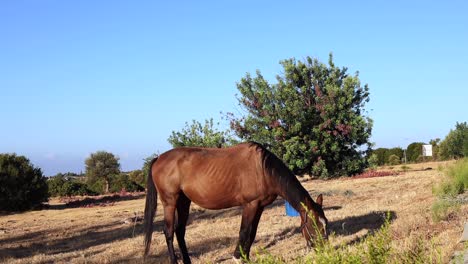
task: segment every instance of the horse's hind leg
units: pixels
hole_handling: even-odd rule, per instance
[[[250,203],[246,205],[245,204],[242,215],[241,226],[239,234],[239,241],[236,248],[234,252],[234,259],[240,259],[242,255],[241,250],[245,257],[249,259],[250,248],[255,238],[258,225],[264,207],[259,205],[258,203]]]
[[[174,231],[175,206],[171,205],[165,205],[164,208],[164,219],[165,225],[164,232],[168,249],[171,261],[172,264],[177,263],[176,257],[174,251],[173,243]]]
[[[186,244],[185,239],[186,226],[189,215],[189,211],[191,202],[190,198],[189,200],[183,193],[179,197],[177,204],[177,219],[176,230],[175,230],[179,247],[181,251],[184,263],[191,263]]]

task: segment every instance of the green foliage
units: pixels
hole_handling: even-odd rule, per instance
[[[442,263],[442,255],[433,240],[428,240],[421,237],[416,237],[410,240],[407,246],[403,249],[396,250],[393,246],[389,215],[388,215],[383,226],[379,229],[365,237],[363,240],[354,244],[348,244],[333,245],[330,241],[335,239],[333,233],[327,241],[323,241],[315,245],[312,253],[304,257],[298,257],[293,263],[322,264],[350,264],[373,263],[379,264],[382,263]],[[285,261],[269,254],[262,253],[261,255],[257,254],[254,261],[249,261],[246,263],[286,263]]]
[[[393,154],[389,156],[388,160],[388,164],[391,165],[397,165],[401,163],[400,157],[396,156],[398,155]]]
[[[134,170],[128,174],[129,179],[132,181],[136,183],[140,186],[144,188],[146,185],[146,174],[144,171],[140,170]]]
[[[372,153],[368,159],[368,165],[370,169],[376,169],[379,164],[378,156],[374,153],[373,154]]]
[[[90,191],[97,194],[103,194],[105,193],[106,185],[106,180],[102,178],[98,178],[100,179],[86,180],[88,181],[86,183]],[[111,177],[110,175],[109,179],[110,181],[110,177]]]
[[[172,135],[168,139],[169,143],[174,147],[194,146],[195,147],[208,147],[219,148],[231,145],[236,142],[234,138],[230,135],[229,131],[218,131],[214,126],[213,118],[209,120],[205,120],[205,124],[203,126],[200,122],[193,120],[191,124],[186,123],[184,128],[179,132],[172,131]]]
[[[111,177],[110,191],[113,192],[119,192],[123,190],[130,192],[143,191],[144,189],[143,187],[139,185],[135,182],[131,180],[130,179],[128,175],[124,174],[119,174],[121,175],[115,175]]]
[[[153,159],[159,156],[159,154],[153,153],[153,154],[144,159],[144,163],[142,168],[142,172],[144,177],[143,185],[141,186],[145,187],[147,182],[147,177],[150,169],[150,165]]]
[[[394,148],[390,148],[392,149],[384,148],[379,148],[371,151],[371,153],[376,155],[377,157],[377,164],[380,166],[384,165],[389,163],[390,156],[395,155],[393,156],[397,156],[400,161],[402,160],[404,156],[404,152],[402,148],[398,147]],[[392,164],[390,165],[394,165],[396,164]],[[400,162],[396,163],[399,164]]]
[[[62,187],[66,181],[64,176],[62,175],[58,175],[53,177],[52,177],[47,180],[48,190],[49,195],[52,197],[61,196],[62,190],[61,192]]]
[[[420,142],[414,142],[409,145],[408,145],[406,153],[408,162],[417,162],[419,157],[422,155],[422,145],[424,145],[424,143]]]
[[[446,177],[434,190],[437,195],[442,198],[451,197],[453,198],[459,194],[464,193],[468,188],[468,158],[457,161],[455,164],[447,168],[445,172]]]
[[[452,199],[446,199],[442,198],[444,199],[437,199],[434,203],[431,208],[431,212],[433,221],[438,222],[443,220],[447,220],[450,215],[459,211],[460,206],[461,205]]]
[[[380,166],[384,165],[387,163],[389,155],[388,154],[388,149],[386,148],[379,148],[371,151],[372,155],[375,155],[377,158],[377,164]]]
[[[468,125],[466,122],[460,123],[457,122],[454,130],[451,130],[444,140],[440,143],[439,150],[439,154],[442,159],[456,159],[466,157],[468,157]]]
[[[85,183],[80,182],[73,180],[67,180],[62,186],[60,196],[69,196],[67,197],[74,196],[95,195],[96,193],[90,190]]]
[[[71,178],[67,178],[62,175],[64,174],[59,174],[55,176],[48,179],[47,183],[48,185],[49,195],[54,197],[58,196],[60,197],[71,196],[96,195],[97,193],[88,188],[87,184],[78,181]]]
[[[445,177],[443,181],[437,186],[433,188],[433,192],[439,197],[434,203],[432,207],[432,214],[434,221],[444,220],[451,214],[459,210],[459,202],[456,201],[456,196],[460,194],[465,192],[468,188],[468,158],[457,161],[455,164],[449,167],[445,171]]]
[[[241,139],[255,141],[264,145],[286,163],[297,174],[306,173],[333,176],[345,174],[354,174],[362,171],[366,165],[364,158],[369,150],[372,125],[372,120],[364,115],[364,104],[369,101],[369,90],[367,85],[362,86],[358,74],[352,76],[347,74],[347,69],[335,67],[331,53],[327,66],[316,59],[308,57],[303,61],[298,61],[291,59],[280,61],[283,67],[282,74],[277,76],[277,83],[271,84],[257,71],[256,76],[252,77],[249,73],[236,85],[240,93],[239,104],[245,111],[245,116],[237,117],[228,112],[228,118],[231,122],[231,127]],[[313,167],[325,165],[326,170]]]
[[[0,154],[0,210],[17,211],[25,210],[33,208],[48,200],[48,188],[45,177],[43,175],[41,169],[34,167],[26,157],[22,156],[16,156],[16,154]]]
[[[100,179],[103,179],[105,183],[104,188],[104,192],[107,193],[109,192],[109,183],[111,175],[115,175],[120,173],[120,169],[119,158],[115,156],[111,153],[103,151],[97,151],[96,153],[92,153],[85,161],[86,169],[86,176],[89,184],[94,186],[94,183]]]

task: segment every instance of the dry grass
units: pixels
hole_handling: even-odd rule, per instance
[[[314,198],[320,193],[324,194],[325,213],[329,219],[331,228],[336,234],[332,243],[344,243],[351,244],[362,239],[373,230],[380,228],[383,223],[385,212],[390,212],[392,217],[390,228],[394,244],[403,250],[407,247],[411,247],[411,242],[417,238],[432,239],[440,249],[446,263],[457,245],[462,231],[463,223],[468,217],[468,205],[462,205],[458,214],[453,216],[447,221],[436,223],[432,222],[430,209],[434,198],[432,192],[433,184],[440,181],[442,173],[436,169],[446,163],[431,163],[412,168],[419,171],[410,171],[397,176],[362,179],[343,179],[327,181],[314,180],[302,183],[311,192]],[[85,208],[66,208],[56,200],[51,201],[51,209],[0,216],[0,262],[17,263],[142,263],[143,241],[141,223],[137,224],[135,230],[133,223],[124,223],[125,220],[134,216],[135,212],[141,216],[144,206],[144,198],[119,201],[112,206]],[[240,222],[240,209],[236,208],[218,211],[211,211],[192,206],[186,238],[193,263],[214,263],[230,261],[237,239]],[[275,256],[280,256],[288,262],[306,254],[305,243],[299,232],[299,219],[285,216],[282,201],[278,200],[263,213],[256,240],[252,249],[253,254],[263,248]],[[167,251],[162,230],[161,206],[158,206],[155,231],[153,237],[151,262],[167,263]],[[419,170],[432,166],[433,170]]]

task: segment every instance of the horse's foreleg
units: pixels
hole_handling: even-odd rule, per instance
[[[177,219],[176,230],[175,230],[178,243],[182,254],[183,260],[185,264],[191,263],[186,244],[185,239],[186,226],[189,215],[189,211],[191,202],[184,194],[181,194],[177,202]]]
[[[174,229],[175,207],[175,206],[170,205],[166,205],[164,208],[164,217],[165,225],[164,232],[168,249],[171,261],[172,264],[177,263],[173,245]]]
[[[245,206],[243,210],[240,230],[239,235],[239,239],[238,243],[234,252],[234,258],[240,259],[243,254],[247,258],[249,258],[250,248],[255,238],[259,220],[261,215],[263,211],[263,207],[262,207],[257,203],[250,203]]]

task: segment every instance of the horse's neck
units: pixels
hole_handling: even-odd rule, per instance
[[[280,195],[295,209],[299,212],[305,210],[302,204],[306,205],[313,202],[309,194],[299,182],[296,178],[290,179],[280,184],[281,193]]]

